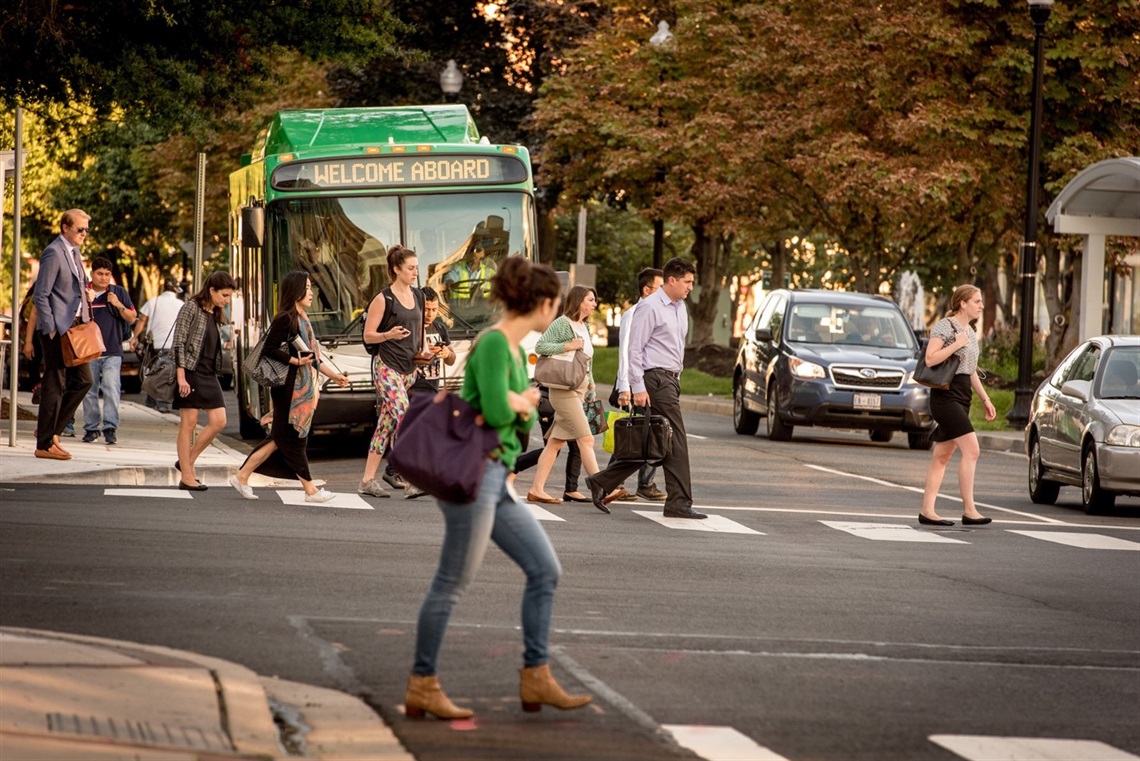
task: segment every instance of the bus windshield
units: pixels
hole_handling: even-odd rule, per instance
[[[462,337],[479,331],[494,320],[489,299],[491,277],[504,257],[513,254],[535,255],[535,233],[527,223],[533,213],[530,196],[522,192],[502,191],[482,193],[448,193],[402,196],[347,196],[282,200],[268,206],[268,244],[271,254],[271,282],[278,282],[288,272],[300,269],[309,273],[315,296],[309,315],[318,338],[341,336],[349,340],[360,337],[362,317],[372,297],[389,283],[386,260],[387,247],[400,242],[417,252],[421,286],[431,286],[440,296],[441,314],[452,323],[452,331]]]

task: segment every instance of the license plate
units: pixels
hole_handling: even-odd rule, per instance
[[[877,394],[865,394],[855,393],[853,400],[854,408],[864,410],[879,410],[881,407],[881,396]]]

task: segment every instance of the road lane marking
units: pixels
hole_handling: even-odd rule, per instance
[[[845,516],[867,518],[881,518],[916,521],[914,516],[901,516],[896,513],[873,513],[818,509],[768,507],[705,505],[694,503],[693,509],[723,511],[762,512]],[[994,524],[1028,525],[1051,529],[1056,528],[1071,528],[1122,531],[1140,531],[1140,526],[1134,525],[1102,524],[1089,524],[1058,521],[1042,526],[1040,519],[1029,521],[999,518],[994,520]]]
[[[176,487],[170,488],[108,488],[104,489],[104,496],[131,497],[159,498],[176,499],[193,499],[190,491],[180,490]]]
[[[542,521],[565,522],[565,519],[531,502],[527,502],[526,505],[534,517],[538,520]]]
[[[340,508],[348,509],[371,510],[375,509],[359,495],[354,493],[337,493],[332,500],[322,503],[309,503],[305,501],[305,492],[301,489],[284,489],[275,491],[283,503],[287,505]]]
[[[1097,741],[1044,738],[1004,737],[993,737],[969,735],[931,735],[928,740],[970,761],[1072,761],[1077,758],[1086,761],[1140,761],[1140,757]]]
[[[671,529],[758,535],[763,536],[763,532],[756,531],[743,525],[722,516],[712,515],[705,519],[673,518],[664,516],[661,512],[634,510],[632,512]]]
[[[913,527],[894,524],[851,522],[831,521],[821,520],[820,523],[860,538],[879,541],[970,544],[963,541],[943,536],[937,533],[917,530]]]
[[[1086,549],[1140,551],[1140,543],[1138,543],[1101,534],[1068,532],[1015,530],[1007,528],[1009,532],[1064,545]]]
[[[725,726],[683,725],[668,725],[662,725],[663,729],[672,734],[680,745],[692,751],[707,761],[787,761],[789,760],[756,743],[750,738],[731,727]]]
[[[921,494],[924,490],[922,488],[909,486],[876,478],[829,468],[812,464],[804,463],[805,467],[823,472],[867,481],[878,484]],[[976,506],[1010,513],[1048,523],[1060,523],[1063,521],[982,502],[976,502]],[[963,502],[960,497],[939,493],[937,497],[957,502]]]

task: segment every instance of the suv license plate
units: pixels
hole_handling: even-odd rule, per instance
[[[853,403],[855,409],[872,410],[877,410],[881,409],[881,396],[877,394],[863,394],[857,393],[853,395]]]

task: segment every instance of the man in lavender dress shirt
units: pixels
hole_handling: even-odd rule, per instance
[[[686,433],[680,407],[680,374],[683,368],[685,344],[688,330],[688,317],[685,302],[694,285],[695,267],[686,260],[675,258],[668,261],[663,268],[664,282],[661,288],[640,302],[631,322],[628,361],[628,375],[634,406],[652,406],[652,413],[664,416],[673,428],[672,451],[663,463],[667,495],[663,513],[666,517],[702,519],[708,516],[692,509],[692,492]],[[609,512],[604,503],[605,497],[643,464],[636,461],[612,462],[606,469],[586,478],[595,506],[604,512]]]

